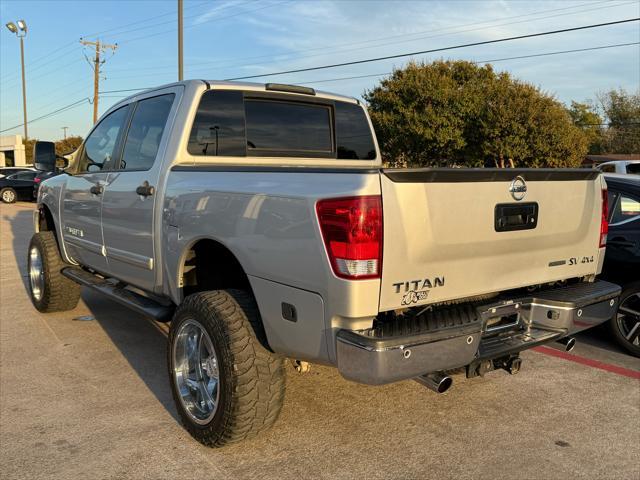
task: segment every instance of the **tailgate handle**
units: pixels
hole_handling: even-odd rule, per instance
[[[524,230],[531,229],[535,229],[537,225],[538,215],[538,206],[537,202],[527,202],[529,203],[516,204],[512,203],[498,204],[495,207],[494,227],[496,232]]]

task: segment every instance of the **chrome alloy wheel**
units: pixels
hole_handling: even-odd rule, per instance
[[[15,200],[15,193],[11,190],[5,190],[2,194],[2,200],[7,203],[13,203]]]
[[[174,380],[178,391],[182,405],[194,422],[203,425],[209,423],[213,417],[218,407],[220,396],[220,377],[217,357],[210,338],[204,327],[196,320],[188,319],[181,326],[175,337],[172,348]]]
[[[626,297],[619,307],[616,320],[619,331],[626,340],[630,344],[636,347],[640,347],[640,292],[636,292]]]
[[[40,301],[43,295],[44,287],[44,273],[42,257],[39,250],[35,246],[30,249],[29,256],[29,277],[32,295],[36,301]]]

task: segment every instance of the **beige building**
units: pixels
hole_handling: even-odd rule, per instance
[[[25,147],[22,141],[22,135],[9,135],[7,136],[0,136],[0,167],[21,166],[26,165]]]

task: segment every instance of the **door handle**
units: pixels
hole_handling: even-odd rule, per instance
[[[90,188],[90,193],[95,195],[99,195],[103,193],[104,187],[101,185],[95,185]]]
[[[145,196],[150,196],[154,194],[155,192],[155,187],[149,185],[148,181],[144,181],[142,185],[141,185],[136,188],[136,192],[138,195]]]

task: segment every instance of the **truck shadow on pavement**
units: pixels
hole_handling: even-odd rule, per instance
[[[32,223],[33,215],[31,210],[21,210],[12,217],[5,215],[4,220],[10,223],[12,227],[13,240],[13,250],[22,282],[27,294],[29,294],[29,280],[27,262],[27,255],[29,244],[31,237],[30,235],[25,239],[21,231],[28,229],[28,225]]]
[[[179,421],[169,386],[166,368],[166,337],[160,327],[103,296],[83,288],[81,299],[112,343],[120,352],[135,372],[175,421]],[[13,237],[12,244],[16,263],[26,294],[30,296],[27,256],[32,231],[29,227],[33,219],[32,210],[21,210],[10,216],[5,214],[4,220],[10,223]]]
[[[166,335],[159,326],[113,301],[108,298],[84,288],[82,294],[82,299],[89,310],[102,329],[145,385],[172,417],[179,423],[179,418],[175,409],[171,392],[169,386],[169,378],[166,369],[166,354],[167,342]]]

